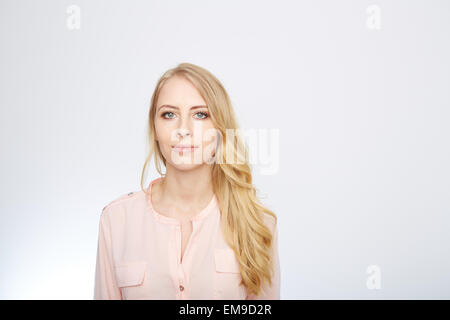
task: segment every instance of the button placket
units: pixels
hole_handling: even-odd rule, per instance
[[[184,290],[185,289],[184,287],[185,283],[184,278],[184,273],[183,268],[181,264],[179,264],[178,267],[178,271],[179,285],[179,289],[182,294]]]
[[[177,262],[178,279],[179,287],[178,285],[179,295],[180,299],[186,299],[185,294],[185,278],[184,273],[183,266],[180,262],[179,259],[181,255],[181,237],[182,239],[181,232],[181,226],[177,224],[176,228],[177,232],[178,247]]]
[[[192,246],[193,246],[194,239],[198,231],[199,225],[198,227],[198,222],[194,219],[192,222],[192,227],[193,229],[184,252],[184,257],[181,257],[182,236],[181,233],[181,225],[179,222],[175,227],[177,255],[177,261],[176,263],[178,275],[178,287],[177,294],[180,299],[188,299],[187,296],[186,285],[189,285],[188,281],[187,281],[185,272],[184,267],[189,268],[189,261],[186,265],[185,261],[189,260],[184,259],[191,255]],[[183,260],[180,264],[180,258],[183,258]]]

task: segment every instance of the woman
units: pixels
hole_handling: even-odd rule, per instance
[[[105,206],[100,217],[95,279],[94,299],[280,299],[280,270],[277,237],[277,219],[274,213],[260,204],[253,185],[250,167],[247,158],[241,154],[245,149],[240,135],[229,134],[238,128],[229,97],[221,83],[208,71],[194,64],[183,63],[167,71],[159,80],[153,93],[149,113],[149,130],[150,152],[144,164],[141,179],[141,190],[123,195]],[[155,166],[161,177],[152,180],[147,188],[143,188],[146,166],[154,154]],[[166,172],[162,174],[160,162],[164,164]]]

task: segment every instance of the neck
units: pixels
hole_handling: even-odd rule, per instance
[[[197,210],[206,206],[214,195],[212,180],[212,171],[210,166],[202,166],[199,168],[194,170],[186,171],[173,170],[168,167],[166,174],[159,184],[160,190],[160,196],[161,202],[166,204],[179,212]]]

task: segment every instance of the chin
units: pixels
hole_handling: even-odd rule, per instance
[[[171,163],[171,166],[175,169],[179,171],[185,171],[183,172],[194,170],[198,168],[204,164],[175,164]]]

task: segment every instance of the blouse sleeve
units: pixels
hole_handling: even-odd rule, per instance
[[[276,223],[275,225],[273,235],[273,244],[272,251],[274,262],[274,273],[272,277],[272,283],[271,287],[267,282],[264,282],[262,286],[262,290],[260,294],[256,296],[252,293],[252,294],[247,295],[246,300],[280,300],[280,265],[278,249],[278,228]]]
[[[105,206],[100,217],[97,251],[95,275],[94,300],[121,300],[122,298],[121,292],[116,283],[113,264],[112,262],[111,237],[108,218],[105,213]]]

